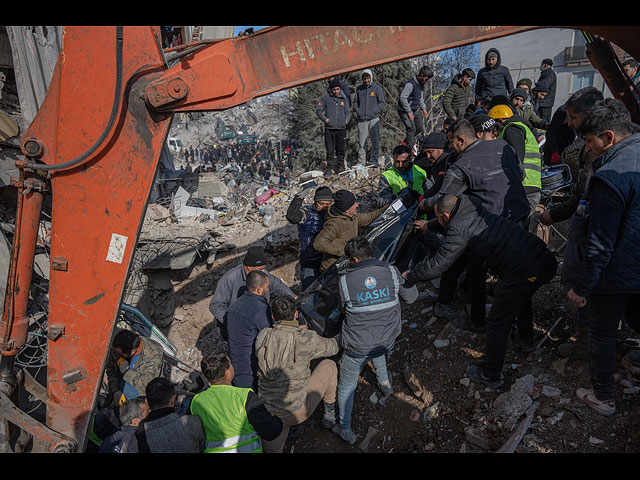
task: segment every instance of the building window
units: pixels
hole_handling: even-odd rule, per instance
[[[571,94],[585,87],[594,86],[594,72],[578,72],[572,74],[572,81]]]

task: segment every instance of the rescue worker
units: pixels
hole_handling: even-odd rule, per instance
[[[415,191],[419,194],[423,194],[427,175],[423,169],[413,163],[413,159],[410,148],[404,145],[399,145],[392,151],[394,166],[383,172],[380,177],[378,188],[377,204],[378,208],[388,205],[393,202],[403,190],[408,189]]]
[[[262,453],[262,439],[273,440],[282,432],[283,425],[280,418],[271,414],[260,400],[258,396],[252,389],[235,387],[232,384],[234,373],[233,367],[228,357],[221,353],[212,353],[203,358],[201,365],[202,372],[211,384],[209,388],[195,395],[190,404],[190,413],[201,418],[206,437],[204,453]]]
[[[284,426],[281,434],[274,441],[263,441],[263,452],[268,453],[281,453],[289,432],[295,432],[293,436],[297,438],[302,434],[305,424],[322,401],[324,414],[322,424],[323,428],[332,428],[336,423],[337,364],[328,357],[338,354],[339,348],[336,338],[324,338],[298,322],[299,313],[295,299],[286,295],[273,299],[270,306],[274,326],[262,330],[256,338],[255,350],[258,361],[259,397],[269,411],[281,418]],[[311,371],[310,363],[316,359],[322,359]]]
[[[319,186],[315,192],[312,205],[303,206],[304,195],[300,194],[295,196],[287,210],[286,217],[290,223],[298,225],[299,256],[299,261],[301,280],[301,290],[304,291],[321,273],[320,266],[323,254],[313,248],[313,243],[317,235],[322,229],[326,214],[333,203],[333,195],[331,189],[325,186]]]
[[[408,303],[414,303],[418,295],[416,286],[405,287],[399,270],[393,265],[373,258],[370,242],[365,237],[356,237],[346,242],[345,253],[351,263],[344,271],[340,271],[339,288],[341,310],[344,315],[340,337],[340,344],[343,349],[340,365],[340,374],[338,384],[338,402],[339,422],[334,431],[346,442],[353,445],[358,438],[351,428],[351,418],[354,394],[358,383],[358,378],[363,368],[368,362],[372,362],[380,390],[387,397],[393,393],[391,378],[388,373],[385,356],[393,350],[396,340],[401,330],[401,298]]]
[[[532,319],[532,296],[542,286],[554,277],[557,267],[557,262],[542,240],[503,216],[494,214],[483,208],[480,198],[464,194],[460,196],[446,195],[440,198],[434,208],[437,220],[444,232],[444,240],[438,253],[401,275],[411,284],[439,277],[467,252],[484,263],[497,277],[492,306],[486,320],[486,332],[487,338],[484,366],[469,365],[466,372],[468,377],[491,388],[498,388],[504,383],[502,369],[512,325],[517,321],[519,338],[522,346],[529,347],[524,351],[532,351],[535,347]]]
[[[533,107],[530,102],[527,101],[528,95],[524,89],[520,88],[516,88],[511,94],[509,98],[512,106],[516,113],[530,123],[533,128],[532,130],[535,136],[536,133],[533,129],[541,129],[545,130],[549,126],[549,122],[537,115],[534,111]]]
[[[209,305],[209,310],[213,315],[221,335],[225,339],[227,338],[226,319],[226,313],[230,305],[245,292],[246,277],[249,272],[253,270],[259,270],[265,272],[269,278],[269,290],[266,295],[267,303],[272,296],[283,295],[283,294],[296,296],[287,285],[280,279],[267,270],[267,258],[263,246],[252,246],[248,248],[241,264],[234,267],[229,270],[218,280],[217,285]]]
[[[269,277],[263,271],[255,270],[247,274],[246,291],[229,307],[226,318],[229,356],[233,365],[235,374],[233,386],[257,389],[257,377],[258,363],[254,348],[256,337],[261,330],[271,326],[272,320],[268,302],[266,298],[269,288]]]
[[[449,194],[458,196],[464,193],[479,198],[485,208],[492,213],[506,217],[523,226],[529,215],[529,208],[524,188],[522,184],[522,174],[518,160],[512,148],[503,140],[484,141],[477,138],[475,129],[469,120],[462,119],[455,122],[448,131],[450,146],[457,155],[456,161],[447,169],[442,186],[438,193],[421,201],[421,208],[428,211],[433,209],[435,204],[440,197]],[[435,316],[461,322],[462,327],[478,332],[484,330],[486,295],[485,283],[486,277],[486,268],[474,258],[464,255],[440,279],[439,297],[434,310]],[[466,314],[455,309],[453,303],[459,277],[466,268],[471,308],[469,322]],[[432,232],[438,224],[436,219],[421,227]]]
[[[205,445],[205,434],[202,421],[199,417],[191,415],[177,415],[175,408],[176,393],[174,385],[168,380],[162,377],[158,377],[151,380],[145,389],[145,396],[149,409],[149,413],[139,424],[134,434],[123,444],[122,453],[201,453]]]
[[[145,387],[152,379],[161,375],[164,363],[164,352],[162,346],[153,340],[128,330],[120,330],[114,337],[111,350],[105,368],[109,391],[116,407],[121,405],[128,399],[144,396]]]
[[[334,203],[330,208],[326,215],[322,230],[318,234],[313,244],[314,248],[323,254],[321,268],[323,272],[332,266],[338,259],[344,255],[344,247],[347,241],[359,235],[359,228],[369,225],[388,207],[383,207],[368,213],[361,213],[357,212],[358,205],[355,195],[350,191],[342,189],[333,194]]]
[[[509,105],[499,104],[491,108],[488,115],[502,125],[498,138],[503,139],[514,148],[522,166],[524,175],[522,182],[530,205],[530,215],[535,212],[541,198],[541,181],[542,161],[538,142],[531,130],[531,124],[515,113]]]

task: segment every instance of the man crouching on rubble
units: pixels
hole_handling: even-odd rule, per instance
[[[487,212],[476,197],[445,195],[439,199],[435,206],[435,212],[438,222],[444,230],[444,239],[440,248],[433,257],[427,258],[410,271],[405,271],[402,275],[410,284],[437,278],[448,269],[465,250],[478,259],[485,262],[489,270],[497,276],[493,304],[486,321],[487,341],[484,366],[469,365],[465,374],[473,381],[496,389],[504,383],[502,372],[509,336],[513,324],[517,323],[521,345],[534,346],[532,314],[532,295],[543,285],[551,280],[556,273],[557,263],[554,256],[547,248],[543,241],[506,218]]]

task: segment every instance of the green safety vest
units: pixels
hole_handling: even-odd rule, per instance
[[[206,442],[204,453],[262,453],[262,446],[260,438],[247,418],[245,407],[248,394],[251,389],[241,388],[225,385],[212,385],[211,387],[193,397],[190,407],[191,413],[200,417],[202,421],[206,436]]]
[[[386,179],[391,187],[394,194],[398,194],[402,190],[408,186],[406,181],[397,170],[395,167],[386,171],[382,174]],[[423,185],[427,175],[425,171],[420,167],[413,165],[410,174],[413,178],[413,184],[411,188],[421,194],[423,193]]]
[[[497,138],[503,139],[504,132],[509,125],[518,125],[524,128],[526,133],[525,150],[525,157],[523,161],[525,173],[525,177],[522,183],[524,187],[533,187],[541,189],[541,157],[538,143],[535,137],[529,128],[523,122],[511,122],[504,128],[503,128]]]

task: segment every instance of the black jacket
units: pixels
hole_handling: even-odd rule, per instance
[[[539,262],[540,258],[550,253],[542,240],[505,217],[493,214],[482,207],[479,198],[462,195],[444,232],[444,239],[439,249],[432,257],[428,257],[418,264],[407,274],[408,282],[413,283],[438,278],[451,267],[458,258],[467,250],[474,257],[484,262],[492,273],[502,278],[526,272],[530,266]]]
[[[476,98],[481,97],[494,97],[498,95],[502,95],[509,96],[514,88],[512,77],[508,68],[501,64],[501,57],[499,51],[494,48],[490,48],[485,57],[485,66],[478,71],[475,88]],[[498,54],[498,61],[491,69],[486,62],[487,55],[492,52]]]

